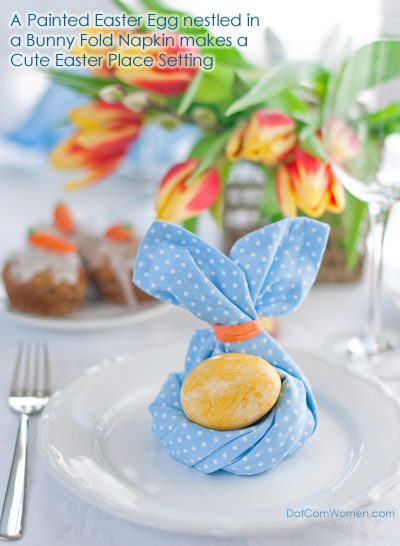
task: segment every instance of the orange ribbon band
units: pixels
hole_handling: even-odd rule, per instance
[[[236,325],[213,325],[214,333],[216,338],[220,341],[224,343],[245,341],[255,337],[264,331],[261,322],[259,318],[254,320],[247,323]]]

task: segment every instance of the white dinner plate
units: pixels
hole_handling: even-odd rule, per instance
[[[96,300],[87,300],[80,309],[63,317],[51,317],[19,312],[13,309],[9,304],[6,295],[2,286],[0,286],[0,308],[1,316],[12,322],[28,326],[53,330],[63,330],[72,331],[106,329],[114,328],[131,325],[154,319],[169,311],[173,307],[157,301],[153,302],[139,304],[135,307],[130,307],[123,305],[116,305]]]
[[[335,366],[309,354],[293,354],[312,382],[319,408],[319,425],[317,431],[302,449],[275,468],[259,476],[241,477],[221,472],[211,475],[205,475],[172,459],[151,434],[151,421],[148,407],[169,372],[182,367],[185,347],[172,347],[124,356],[91,369],[53,397],[40,421],[38,447],[52,474],[64,484],[89,502],[128,520],[168,530],[230,536],[256,533],[306,522],[308,518],[287,518],[287,509],[356,509],[376,499],[399,482],[400,439],[399,435],[400,407],[398,400],[375,380]]]

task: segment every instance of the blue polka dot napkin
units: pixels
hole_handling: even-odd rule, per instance
[[[265,331],[247,341],[223,343],[216,339],[212,327],[197,331],[194,335],[187,353],[184,371],[171,374],[150,408],[153,419],[153,432],[163,445],[174,458],[207,474],[220,470],[240,475],[254,475],[276,466],[286,457],[299,449],[315,430],[317,418],[315,402],[309,385],[301,370],[270,335]],[[326,245],[329,229],[325,224],[306,218],[290,218],[264,227],[237,241],[227,257],[198,237],[180,227],[164,222],[157,221],[152,224],[141,244],[135,263],[134,281],[140,288],[156,298],[182,307],[211,325],[237,325],[252,321],[259,316],[282,316],[291,312],[301,304],[314,282]],[[263,358],[276,367],[281,376],[282,388],[278,401],[269,413],[254,425],[239,430],[217,431],[200,426],[188,420],[180,405],[180,390],[186,375],[199,363],[212,356],[228,352],[254,354]]]

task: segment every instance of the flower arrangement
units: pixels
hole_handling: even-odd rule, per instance
[[[322,217],[333,226],[342,225],[344,234],[339,243],[347,252],[347,263],[351,268],[356,263],[359,237],[366,207],[344,191],[328,163],[321,141],[321,116],[330,73],[317,62],[288,62],[273,66],[266,72],[245,59],[237,47],[227,46],[211,50],[215,58],[214,70],[204,70],[190,66],[173,68],[101,66],[86,74],[51,69],[50,74],[55,81],[92,97],[92,102],[70,111],[70,120],[75,129],[71,137],[57,145],[51,153],[50,162],[57,169],[83,169],[83,176],[66,184],[67,188],[79,188],[95,183],[114,171],[138,136],[144,123],[157,121],[167,128],[182,122],[194,124],[201,129],[201,136],[186,160],[171,167],[161,181],[155,202],[158,219],[182,223],[189,229],[195,231],[197,215],[208,209],[218,225],[222,225],[224,201],[224,187],[236,162],[244,160],[257,164],[263,171],[265,179],[259,213],[262,223],[300,214],[316,218]],[[348,160],[357,155],[358,141],[351,129],[334,120],[329,130],[334,131],[339,153]],[[181,54],[204,55],[211,53],[207,47],[196,46],[185,48],[176,45],[146,50],[146,54],[155,57]],[[206,44],[211,35],[206,27],[188,28],[176,28],[170,35],[193,35],[197,42]],[[143,9],[167,15],[174,13],[156,0],[139,0]],[[115,4],[127,14],[134,15],[132,9],[120,0],[114,0]],[[140,54],[140,50],[126,47],[122,52],[127,57]],[[73,52],[78,56],[86,52],[80,49]]]

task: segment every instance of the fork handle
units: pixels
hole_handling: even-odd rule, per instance
[[[15,540],[22,537],[22,527],[24,506],[26,475],[27,451],[28,433],[29,417],[25,414],[21,414],[18,431],[10,473],[4,500],[0,521],[0,538],[7,540]]]

